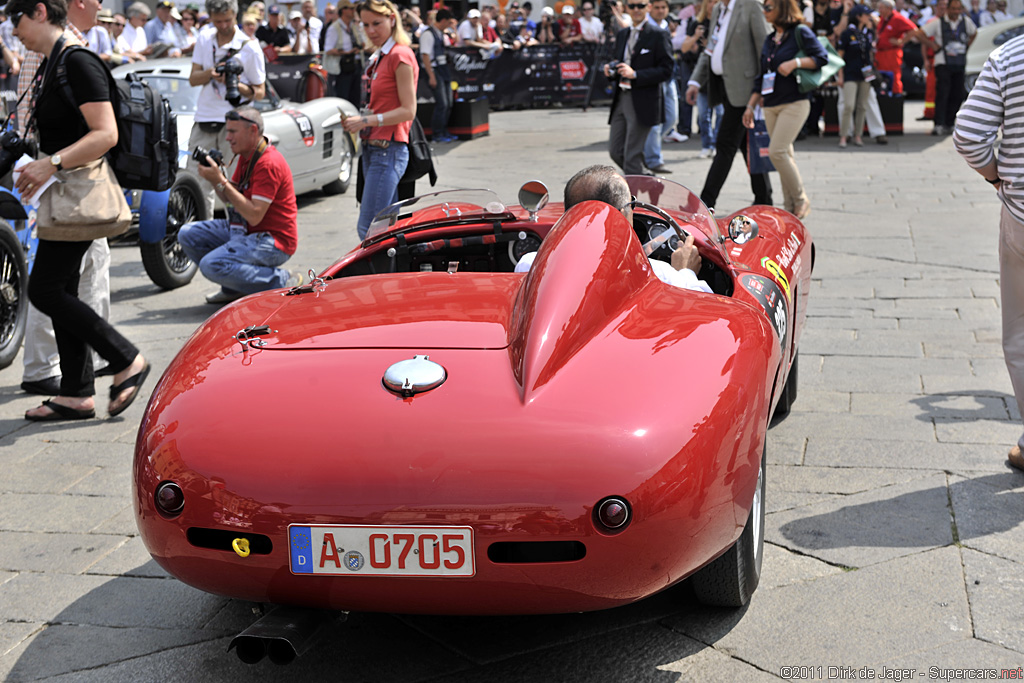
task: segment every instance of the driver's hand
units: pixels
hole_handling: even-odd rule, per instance
[[[696,274],[700,272],[702,261],[697,249],[694,244],[695,240],[693,235],[689,235],[684,242],[680,244],[676,250],[671,253],[671,265],[677,270],[688,269],[692,271]]]

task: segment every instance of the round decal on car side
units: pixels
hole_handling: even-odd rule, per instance
[[[299,131],[304,143],[308,147],[312,146],[315,142],[315,133],[313,125],[310,119],[306,114],[294,109],[282,110],[291,117],[298,127]]]
[[[751,293],[763,307],[769,320],[779,337],[781,348],[785,352],[789,330],[788,319],[787,299],[778,285],[769,278],[753,274],[743,274],[740,279],[741,283],[745,289]]]

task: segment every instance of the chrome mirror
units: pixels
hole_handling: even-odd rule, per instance
[[[735,243],[739,245],[743,244],[757,237],[759,232],[759,225],[752,219],[744,215],[740,215],[735,217],[729,222],[728,229],[729,238]]]
[[[545,207],[549,200],[549,194],[548,189],[544,183],[537,180],[525,182],[519,191],[518,196],[520,205],[529,212],[529,222],[537,222],[537,214],[541,209]]]

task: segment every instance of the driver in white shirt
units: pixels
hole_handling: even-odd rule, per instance
[[[564,207],[566,211],[584,201],[595,200],[604,202],[620,210],[629,223],[633,226],[632,196],[626,180],[613,167],[605,165],[594,165],[580,171],[567,182],[564,191]],[[698,279],[697,274],[701,267],[701,258],[694,244],[694,238],[691,234],[671,254],[671,265],[656,259],[650,260],[654,274],[665,283],[685,289],[714,293],[705,281]],[[525,254],[516,265],[515,272],[525,272],[530,269],[537,252]]]

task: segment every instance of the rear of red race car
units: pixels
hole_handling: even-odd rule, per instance
[[[332,609],[447,614],[521,614],[595,610],[633,602],[679,582],[741,541],[759,485],[766,426],[781,347],[762,309],[725,297],[677,289],[657,281],[625,220],[605,205],[590,203],[574,208],[547,238],[529,274],[397,274],[338,279],[289,297],[274,292],[244,300],[214,316],[190,339],[163,377],[148,407],[137,441],[134,480],[137,522],[149,552],[170,573],[194,587],[239,599]]]

